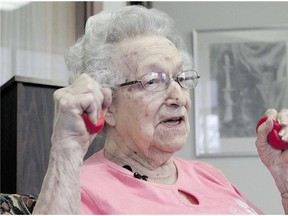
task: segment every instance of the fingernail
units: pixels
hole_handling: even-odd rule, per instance
[[[288,120],[282,119],[281,119],[279,123],[281,126],[284,126],[288,124]]]
[[[282,128],[278,134],[283,137],[285,133],[283,129]]]
[[[282,140],[286,142],[288,142],[288,134],[287,134],[283,136],[282,135]]]

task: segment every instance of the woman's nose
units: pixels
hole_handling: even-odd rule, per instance
[[[179,83],[173,79],[171,79],[168,87],[166,91],[167,97],[165,101],[166,106],[172,106],[170,105],[179,106],[185,106],[186,102],[186,99],[184,91],[188,91],[187,90],[183,90]]]

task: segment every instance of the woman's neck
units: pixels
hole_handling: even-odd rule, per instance
[[[171,154],[167,155],[167,154],[158,152],[153,155],[149,154],[149,158],[132,151],[131,152],[128,148],[122,147],[126,145],[118,145],[113,142],[106,142],[104,148],[104,154],[107,159],[123,167],[123,166],[127,165],[131,168],[133,173],[137,172],[139,174],[143,176],[144,175],[148,176],[147,181],[163,184],[174,184],[177,179],[177,170],[175,164],[171,158]]]

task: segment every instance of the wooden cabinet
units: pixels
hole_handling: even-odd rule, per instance
[[[63,83],[54,82],[43,80],[20,77],[15,77],[1,87],[1,161],[1,185],[0,192],[7,193],[18,193],[39,194],[44,177],[47,169],[51,145],[50,140],[52,135],[54,107],[53,95],[54,91],[66,85]],[[92,143],[85,157],[85,159],[103,147],[105,136],[100,136]]]
[[[27,193],[38,194],[47,168],[50,148],[50,139],[52,132],[54,105],[53,100],[53,92],[62,86],[47,82],[47,84],[38,80],[19,77],[15,77],[1,87],[1,192],[12,193]]]

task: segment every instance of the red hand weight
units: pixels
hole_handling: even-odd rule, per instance
[[[272,131],[269,134],[268,138],[268,142],[273,148],[282,150],[283,149],[288,149],[288,142],[284,142],[278,134],[281,129],[281,127],[278,122],[273,120],[273,124],[274,123]],[[257,131],[259,126],[267,120],[267,117],[262,117],[258,122],[256,128],[256,133]]]
[[[88,131],[92,134],[100,132],[103,128],[104,127],[104,123],[105,119],[104,116],[104,112],[102,111],[100,112],[100,116],[97,120],[97,123],[95,124],[92,123],[89,119],[87,114],[85,112],[82,116]]]

